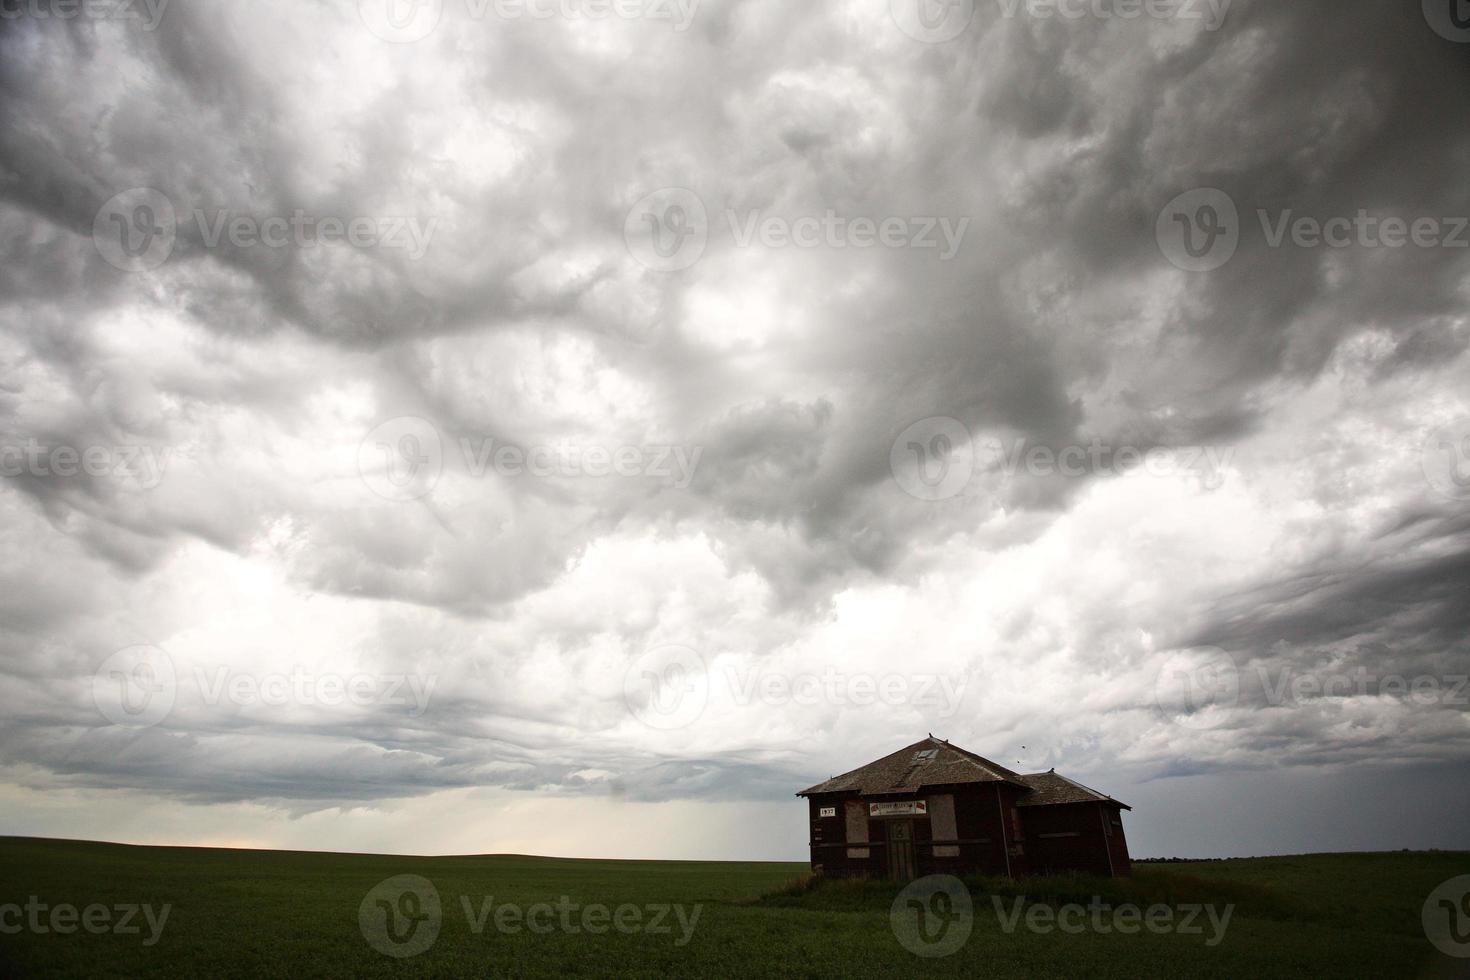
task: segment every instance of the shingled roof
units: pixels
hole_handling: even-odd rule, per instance
[[[798,796],[855,791],[863,795],[910,794],[926,786],[991,782],[1007,782],[1029,789],[1020,775],[996,763],[931,736],[871,763],[799,792]]]
[[[800,791],[797,796],[852,792],[867,796],[890,794],[912,794],[927,786],[996,782],[1006,782],[1028,791],[1017,804],[1023,806],[1102,802],[1129,809],[1127,805],[1051,771],[1043,773],[1024,775],[932,736],[861,767]]]
[[[1129,806],[1108,796],[1058,774],[1054,771],[1021,776],[1022,782],[1033,791],[1016,804],[1021,807],[1043,805],[1094,802],[1108,803],[1131,810]]]

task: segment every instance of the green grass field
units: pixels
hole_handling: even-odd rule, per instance
[[[1138,866],[1131,880],[1033,879],[1021,884],[976,879],[967,883],[975,904],[971,934],[953,955],[921,959],[898,942],[889,915],[899,886],[882,883],[806,883],[802,864],[584,861],[510,856],[430,858],[152,847],[0,837],[0,927],[22,925],[0,934],[0,973],[22,976],[134,976],[147,973],[186,976],[774,976],[1201,977],[1464,976],[1470,962],[1439,955],[1424,936],[1419,913],[1429,892],[1445,880],[1470,872],[1470,854],[1450,852],[1323,855]],[[1031,931],[1024,925],[1004,927],[1017,899],[1055,909],[1066,903],[1184,907],[1195,903],[1234,908],[1222,935],[1201,916],[1199,933]],[[375,885],[400,874],[428,878],[440,899],[439,932],[423,953],[405,958],[380,954],[365,937],[358,913]],[[57,904],[93,909],[92,929],[60,934],[49,929]],[[120,905],[150,905],[157,928],[138,912],[135,933],[117,934]],[[553,907],[530,915],[538,933],[516,917],[541,902]],[[426,915],[422,906],[397,906],[404,915]],[[610,923],[586,908],[606,905]],[[680,906],[654,922],[659,906]],[[31,928],[27,914],[48,930]]]

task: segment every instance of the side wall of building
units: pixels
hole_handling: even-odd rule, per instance
[[[927,788],[913,797],[862,797],[852,793],[815,796],[808,799],[812,871],[832,877],[890,878],[890,827],[897,820],[910,824],[916,873],[1021,877],[1030,874],[1079,872],[1103,876],[1129,874],[1130,864],[1120,808],[1106,804],[1086,803],[1018,807],[1022,791],[1002,782]],[[923,800],[928,813],[914,816],[873,817],[869,804]]]
[[[1023,807],[1022,811],[1027,830],[1034,874],[1078,872],[1103,876],[1128,874],[1130,869],[1120,809],[1105,803],[1081,803]]]

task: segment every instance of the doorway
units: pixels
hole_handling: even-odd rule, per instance
[[[913,829],[913,822],[909,820],[892,820],[887,823],[887,845],[890,878],[905,882],[910,881],[917,877],[916,868]]]

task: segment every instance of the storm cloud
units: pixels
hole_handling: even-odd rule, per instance
[[[1017,769],[1064,768],[1117,797],[1149,799],[1134,851],[1181,845],[1164,831],[1172,788],[1192,800],[1239,785],[1265,798],[1288,773],[1315,787],[1366,786],[1386,772],[1445,787],[1470,751],[1470,322],[1470,125],[1464,109],[1470,42],[1426,6],[1351,0],[1162,5],[959,2],[936,28],[903,0],[789,4],[760,0],[622,4],[427,2],[390,16],[385,3],[174,1],[151,5],[11,4],[0,21],[0,793],[0,832],[37,831],[54,799],[93,800],[95,819],[72,832],[107,837],[113,808],[199,817],[193,837],[338,846],[318,811],[353,812],[376,848],[424,849],[393,808],[478,799],[487,812],[554,797],[545,827],[491,821],[457,846],[581,851],[570,831],[591,807],[658,802],[759,814],[706,848],[692,825],[670,831],[669,854],[760,852],[794,791],[933,732]],[[1264,852],[1302,841],[1285,815],[1231,844]],[[1448,809],[1404,842],[1466,845]],[[802,854],[799,820],[776,856]]]

